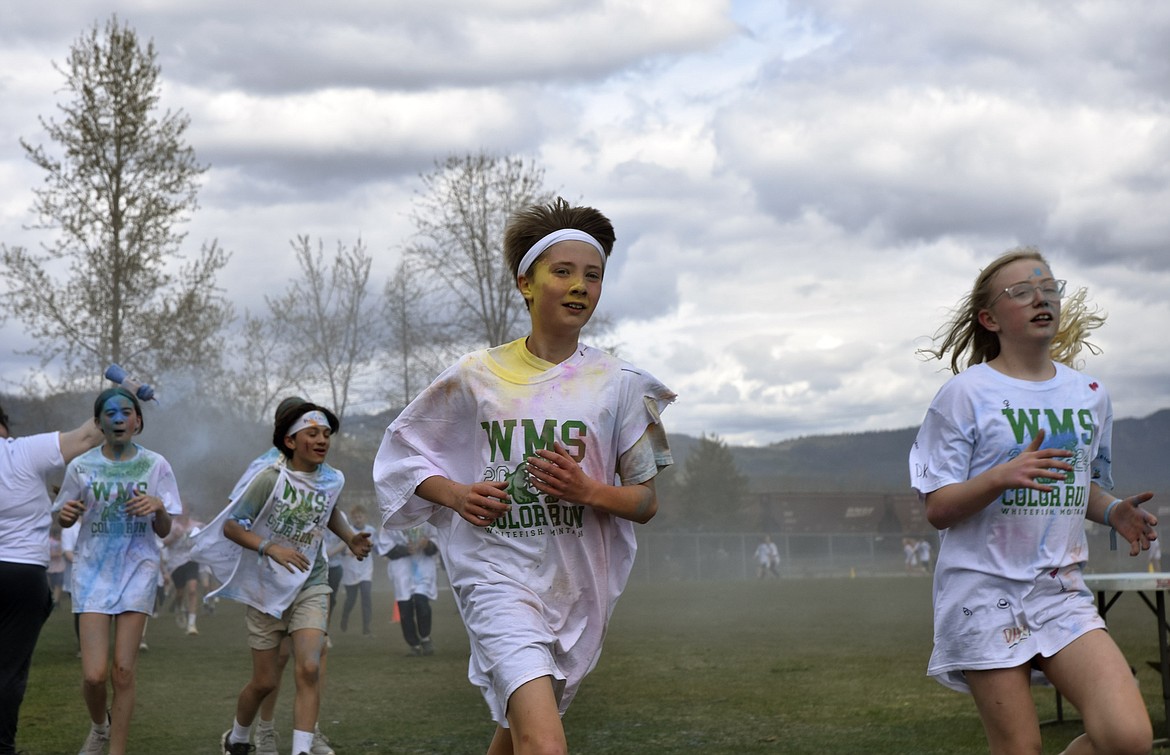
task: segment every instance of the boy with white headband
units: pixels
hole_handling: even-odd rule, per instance
[[[649,374],[577,340],[598,304],[606,262],[615,239],[611,221],[592,207],[572,207],[560,198],[550,205],[531,207],[512,216],[505,231],[504,254],[531,315],[531,334],[509,344],[471,353],[449,368],[389,426],[374,464],[375,484],[386,528],[406,529],[428,521],[435,525],[456,599],[471,640],[470,680],[480,687],[497,726],[488,753],[566,752],[567,742],[561,719],[585,675],[597,664],[609,617],[630,573],[636,548],[633,523],[649,521],[658,507],[652,478],[672,460],[658,413],[676,396]]]
[[[280,683],[279,647],[284,637],[291,636],[296,667],[293,755],[311,752],[319,706],[319,669],[327,623],[328,599],[327,566],[321,549],[325,526],[341,538],[357,558],[365,558],[371,547],[368,533],[355,533],[335,505],[345,481],[342,473],[324,462],[334,433],[340,428],[336,416],[327,409],[305,401],[291,405],[276,417],[272,444],[285,457],[285,463],[260,470],[234,501],[222,525],[223,536],[241,547],[232,574],[213,595],[245,602],[253,664],[252,678],[239,695],[233,727],[223,734],[221,744],[224,755],[245,755],[256,750],[250,742],[250,728],[263,699]]]
[[[210,569],[218,582],[223,583],[229,578],[237,563],[240,547],[223,536],[223,523],[231,514],[232,504],[244,491],[260,471],[273,466],[283,466],[287,460],[276,446],[270,446],[267,451],[251,461],[237,481],[228,497],[228,505],[213,522],[192,538],[195,544],[192,553],[194,559]],[[275,727],[275,711],[280,689],[278,683],[273,691],[264,698],[254,723],[255,755],[278,755],[278,737]],[[336,755],[326,736],[316,727],[310,755]],[[286,635],[279,647],[277,676],[282,678],[287,661],[292,652],[292,638]],[[305,398],[293,395],[281,400],[274,411],[274,422],[291,409],[306,402]],[[325,647],[322,652],[318,685],[321,699],[324,694],[328,652],[330,645],[327,632]],[[335,585],[331,568],[329,574],[329,584],[332,591],[329,596],[330,614],[335,600],[335,592],[340,583],[340,565]],[[325,536],[326,549],[333,540],[342,548],[348,547],[328,530]]]

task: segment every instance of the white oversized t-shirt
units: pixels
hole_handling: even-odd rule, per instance
[[[984,364],[974,365],[947,382],[933,400],[912,448],[909,459],[912,486],[923,496],[947,485],[961,483],[1023,452],[1040,429],[1046,431],[1042,448],[1067,448],[1074,471],[1050,482],[1055,491],[1047,493],[1025,488],[1010,490],[976,514],[940,532],[940,544],[934,577],[934,649],[927,672],[949,687],[967,692],[962,670],[1016,667],[1039,655],[1049,657],[1087,631],[1104,626],[1081,574],[1088,556],[1084,525],[1090,482],[1111,490],[1112,407],[1106,390],[1095,379],[1057,363],[1053,379],[1037,382],[1013,379]]]
[[[521,340],[468,355],[442,373],[388,428],[374,463],[375,484],[386,527],[405,530],[428,520],[438,528],[440,546],[459,608],[472,640],[469,679],[482,689],[495,720],[505,727],[507,698],[522,683],[546,674],[565,682],[559,705],[565,711],[583,677],[596,665],[611,612],[629,576],[636,548],[633,523],[572,502],[547,498],[528,485],[526,457],[559,441],[591,478],[611,484],[619,479],[627,486],[647,481],[672,462],[658,415],[676,396],[652,376],[608,354],[582,345],[572,357],[555,366],[530,354]],[[465,484],[485,480],[506,481],[512,504],[510,512],[487,528],[473,526],[451,511],[413,495],[421,481],[436,474]],[[553,668],[531,664],[527,680],[512,661],[525,648],[547,648]]]
[[[343,473],[327,464],[321,464],[314,472],[299,472],[286,465],[268,467],[255,475],[243,494],[209,526],[209,534],[231,543],[221,532],[227,517],[239,520],[243,514],[250,520],[250,531],[275,544],[298,550],[312,564],[307,571],[290,571],[273,560],[237,546],[234,569],[221,587],[207,596],[232,599],[279,618],[301,592],[319,586],[322,592],[330,592],[326,582],[327,565],[321,553],[323,536],[345,481]],[[267,497],[254,503],[250,498],[272,475],[276,478]],[[197,542],[196,555],[201,550]]]

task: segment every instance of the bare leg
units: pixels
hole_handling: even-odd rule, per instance
[[[274,720],[276,705],[280,689],[280,681],[283,677],[284,670],[289,658],[291,650],[291,639],[287,636],[279,643],[276,676],[276,682],[271,692],[264,697],[259,708],[259,715],[262,720],[270,722]]]
[[[489,755],[566,755],[568,751],[566,739],[553,689],[551,677],[546,676],[524,683],[509,698],[507,716],[510,729],[498,728],[488,751]]]
[[[498,725],[488,750],[488,755],[513,755],[513,750],[511,734],[510,730]]]
[[[253,668],[252,677],[240,694],[237,702],[236,721],[243,726],[251,726],[256,714],[265,698],[269,696],[275,697],[273,693],[280,681],[279,647],[263,650],[252,650]]]
[[[1108,633],[1103,630],[1094,630],[1076,639],[1050,659],[1040,659],[1041,668],[1061,693],[1082,713],[1086,732],[1072,742],[1066,752],[1070,755],[1092,755],[1098,753],[1109,753],[1113,755],[1135,755],[1149,753],[1152,749],[1153,733],[1147,710],[1127,662]]]
[[[113,690],[113,699],[110,715],[111,722],[109,750],[110,755],[124,755],[136,698],[136,666],[141,638],[147,619],[146,613],[126,612],[114,617],[115,634],[113,667],[111,675]]]
[[[196,624],[196,618],[198,614],[199,600],[199,584],[197,579],[191,579],[186,582],[185,589],[185,601],[188,627],[194,627]]]
[[[317,723],[320,700],[319,682],[322,650],[324,645],[324,633],[317,629],[301,629],[293,633],[293,655],[296,685],[296,697],[294,703],[294,729],[307,732],[313,732]]]
[[[82,613],[77,615],[79,619],[79,637],[83,675],[82,686],[82,694],[92,722],[103,727],[107,721],[107,686],[109,670],[108,648],[111,617],[104,614]]]

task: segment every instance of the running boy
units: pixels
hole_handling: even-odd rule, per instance
[[[653,377],[606,353],[581,344],[578,336],[598,305],[607,260],[615,239],[611,222],[597,210],[557,200],[548,206],[533,206],[512,216],[505,232],[503,253],[530,314],[531,334],[506,345],[468,354],[438,377],[388,428],[373,467],[385,527],[404,530],[429,520],[439,528],[439,544],[471,643],[470,680],[481,688],[497,727],[489,753],[567,751],[561,718],[585,676],[596,664],[612,609],[627,580],[636,550],[633,522],[646,523],[658,510],[653,477],[672,461],[658,414],[676,396]]]
[[[1129,542],[1135,556],[1155,538],[1156,518],[1139,507],[1152,493],[1115,498],[1111,473],[1112,408],[1105,386],[1071,367],[1087,332],[1104,321],[1083,307],[1083,290],[1062,304],[1065,282],[1054,278],[1047,262],[1035,249],[1021,248],[999,257],[977,277],[973,290],[941,333],[941,346],[926,353],[941,359],[950,351],[953,376],[931,403],[910,454],[911,483],[924,500],[928,519],[941,533],[934,578],[934,649],[927,673],[946,686],[973,694],[992,752],[1041,752],[1040,726],[1029,686],[1033,671],[1042,672],[1083,715],[1085,731],[1065,752],[1072,753],[1148,753],[1153,745],[1150,718],[1126,661],[1107,631],[1081,573],[1088,555],[1084,519],[1111,526]]]
[[[293,405],[277,416],[272,442],[287,462],[260,470],[232,506],[230,516],[223,522],[223,536],[245,549],[258,552],[258,559],[241,552],[233,572],[216,594],[245,603],[253,663],[252,678],[239,695],[233,728],[224,733],[221,742],[224,755],[243,755],[254,750],[249,742],[251,725],[263,700],[280,682],[279,646],[286,635],[292,638],[296,686],[292,751],[296,755],[312,751],[319,704],[319,666],[325,634],[329,590],[321,547],[325,526],[344,540],[355,555],[363,559],[370,550],[369,535],[353,533],[335,505],[345,481],[342,473],[325,463],[332,436],[340,427],[337,418],[329,409],[306,402]]]
[[[108,741],[110,755],[125,754],[135,699],[136,664],[147,618],[154,610],[160,566],[161,539],[169,534],[173,516],[182,511],[174,475],[166,459],[132,441],[145,427],[138,398],[124,388],[111,388],[100,393],[94,403],[94,416],[104,436],[104,443],[70,462],[54,506],[61,527],[80,526],[73,564],[71,594],[74,614],[78,614],[83,680],[83,696],[93,724],[81,750],[82,755],[103,753]],[[112,671],[109,657],[111,617],[114,630]],[[107,710],[107,683],[112,681],[113,703]]]

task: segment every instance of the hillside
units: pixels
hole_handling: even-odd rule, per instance
[[[814,492],[905,492],[908,487],[907,455],[918,428],[906,428],[895,430],[799,438],[763,447],[730,447],[742,472],[750,478],[753,489],[758,491],[795,490]],[[1163,409],[1145,418],[1115,420],[1113,434],[1114,478],[1121,491],[1136,492],[1142,490],[1170,493],[1170,465],[1165,454],[1170,447],[1170,409]],[[683,462],[696,439],[685,436],[671,436],[677,464]]]

